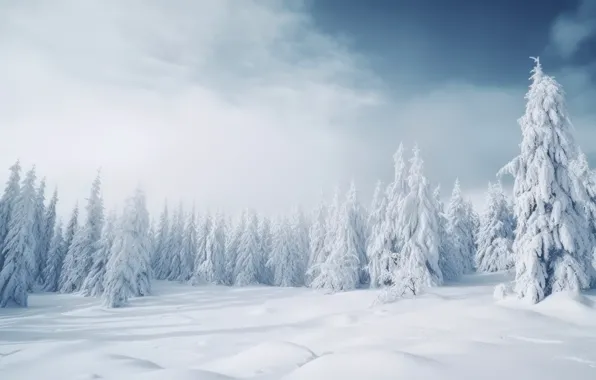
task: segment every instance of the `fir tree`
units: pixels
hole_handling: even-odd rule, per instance
[[[159,228],[156,239],[157,241],[153,256],[153,269],[156,279],[163,280],[167,278],[169,274],[169,253],[171,249],[169,245],[171,243],[170,236],[170,221],[167,202],[160,217]]]
[[[325,249],[326,225],[327,209],[324,203],[321,202],[316,211],[314,221],[311,225],[309,232],[310,245],[310,253],[306,276],[306,284],[310,286],[312,280],[320,274],[319,271],[320,266],[325,260],[321,258],[326,258]]]
[[[35,203],[34,228],[34,233],[36,242],[35,253],[35,260],[36,266],[33,271],[32,286],[35,287],[39,287],[43,285],[43,269],[47,261],[47,250],[49,246],[49,242],[45,236],[46,230],[45,221],[46,223],[45,192],[46,185],[45,178],[41,180],[37,191]]]
[[[13,211],[16,206],[20,191],[20,177],[21,169],[20,162],[18,161],[9,168],[11,173],[4,192],[0,201],[0,270],[2,269],[4,260],[3,253],[4,244],[9,228],[12,217]]]
[[[266,264],[273,273],[273,282],[275,286],[290,287],[296,287],[304,285],[304,258],[300,250],[296,248],[294,244],[295,241],[291,223],[284,217],[276,226],[273,236],[273,245],[272,254]]]
[[[514,236],[513,222],[504,192],[500,183],[495,184],[489,183],[487,195],[487,204],[485,212],[482,217],[477,243],[478,247],[476,258],[476,266],[478,271],[483,272],[492,272],[505,270],[513,267],[513,258],[511,253],[511,249]]]
[[[459,180],[456,179],[446,214],[447,222],[447,230],[450,240],[450,246],[449,269],[444,272],[446,278],[452,280],[457,278],[466,273],[470,273],[473,269],[473,259],[475,255],[475,247],[473,227],[470,218],[469,207],[463,198],[460,187]]]
[[[230,285],[234,284],[234,278],[235,268],[241,236],[245,228],[247,215],[247,211],[243,210],[238,220],[234,225],[230,225],[226,232],[226,245],[225,249],[226,259],[226,267],[225,284]]]
[[[439,266],[440,226],[439,215],[436,204],[426,179],[423,174],[423,162],[421,158],[419,149],[414,147],[408,179],[409,194],[403,199],[402,210],[399,223],[403,228],[400,234],[403,242],[401,255],[404,261],[403,267],[396,271],[392,291],[396,296],[413,295],[419,294],[425,288],[441,285],[443,281],[443,276]]]
[[[198,273],[198,269],[206,259],[206,250],[207,236],[208,236],[212,226],[212,217],[208,212],[202,219],[199,224],[198,228],[197,237],[197,252],[196,257],[194,261],[194,267],[193,275]]]
[[[172,281],[181,280],[182,276],[182,268],[184,260],[183,255],[182,244],[184,233],[185,219],[185,215],[182,203],[180,203],[177,212],[174,216],[173,221],[172,228],[170,232],[168,247],[169,249],[166,254],[168,260],[169,266],[167,277],[168,280]]]
[[[567,112],[562,88],[553,78],[544,74],[539,61],[535,58],[536,64],[532,72],[530,88],[526,96],[526,111],[519,121],[522,131],[521,153],[500,172],[510,172],[514,177],[514,209],[517,225],[513,246],[516,274],[514,289],[518,297],[536,304],[552,293],[563,291],[577,291],[589,287],[591,278],[591,246],[590,229],[582,207],[584,206],[575,183],[571,163],[578,156],[578,150],[571,132],[572,127]]]
[[[89,273],[83,282],[81,292],[86,296],[97,297],[102,295],[104,291],[104,285],[106,269],[110,253],[115,237],[115,231],[117,219],[117,215],[115,211],[112,211],[109,215],[104,225],[101,238],[99,242],[99,248],[95,253],[92,266]]]
[[[39,241],[38,246],[40,246],[38,250],[40,258],[43,262],[39,268],[39,274],[38,283],[44,288],[47,283],[45,276],[46,267],[49,260],[48,258],[52,240],[55,229],[56,217],[56,208],[58,200],[57,190],[54,190],[53,195],[45,211],[43,223],[43,232]]]
[[[59,220],[56,224],[55,231],[53,235],[48,254],[48,257],[46,265],[44,269],[44,290],[50,292],[58,291],[60,274],[61,273],[64,260],[66,253],[66,249],[64,241],[62,220]]]
[[[32,273],[35,267],[35,245],[34,224],[36,195],[35,184],[36,176],[34,167],[27,173],[13,209],[7,234],[4,243],[3,251],[4,265],[0,271],[0,307],[12,305],[27,307],[28,301],[27,291],[32,283]]]
[[[190,280],[193,273],[194,265],[197,256],[198,248],[198,240],[197,233],[198,233],[196,221],[196,213],[194,207],[192,211],[188,216],[183,236],[181,248],[181,268],[179,280],[182,281],[186,281]]]
[[[382,183],[378,182],[374,194],[368,221],[370,233],[368,238],[366,251],[367,253],[369,280],[371,287],[376,288],[390,284],[392,269],[394,265],[394,258],[391,249],[391,236],[393,231],[389,229],[390,224],[386,217],[387,211],[387,197],[382,191]]]
[[[204,262],[200,266],[196,275],[195,283],[205,282],[212,284],[226,284],[226,265],[225,246],[226,242],[225,221],[223,214],[217,213],[212,222],[212,224],[206,239],[205,248],[206,257]]]
[[[260,282],[264,284],[271,285],[273,282],[273,275],[270,270],[266,265],[267,262],[271,256],[272,248],[272,243],[271,222],[268,217],[262,217],[260,222],[259,229],[259,250],[260,260],[259,267],[260,271],[259,276]]]
[[[261,254],[259,248],[258,221],[256,213],[251,210],[247,212],[246,218],[245,229],[241,235],[236,262],[234,279],[237,286],[245,286],[259,283],[259,275],[261,271],[260,267],[261,263]]]
[[[79,228],[78,220],[79,212],[78,204],[76,204],[72,212],[71,217],[64,233],[62,252],[64,253],[64,257],[62,266],[59,272],[60,272],[57,291],[58,291],[64,287],[68,279],[69,274],[74,271],[76,257],[74,256],[75,252],[71,247],[75,236]]]

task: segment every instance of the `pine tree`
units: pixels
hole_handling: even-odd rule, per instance
[[[35,182],[36,178],[35,167],[27,173],[13,209],[8,231],[4,243],[3,251],[4,265],[0,271],[0,307],[12,305],[27,307],[28,301],[27,292],[32,283],[32,273],[35,267],[35,247],[36,243],[34,232],[35,203],[36,197]]]
[[[38,251],[42,261],[39,268],[39,273],[38,284],[44,289],[47,283],[45,277],[46,268],[47,266],[49,253],[55,229],[56,217],[56,208],[58,200],[57,190],[54,190],[53,195],[45,211],[45,214],[43,220],[43,231],[38,246]]]
[[[393,259],[390,266],[387,270],[391,273],[395,271],[401,264],[402,258],[399,254],[402,250],[403,243],[400,234],[404,227],[399,224],[401,217],[402,202],[404,198],[408,193],[408,173],[405,161],[403,156],[404,148],[401,142],[394,156],[394,179],[387,189],[387,205],[385,218],[388,236],[388,246],[390,255]]]
[[[472,272],[473,266],[473,259],[475,255],[475,247],[473,227],[470,218],[470,213],[467,204],[463,198],[460,187],[459,180],[456,179],[446,214],[447,222],[447,230],[450,240],[450,256],[448,259],[449,268],[445,268],[445,278],[451,280],[456,279],[463,274]]]
[[[444,204],[441,198],[441,188],[439,184],[433,192],[433,196],[438,213],[439,223],[439,266],[445,280],[457,277],[459,272],[456,268],[458,267],[458,260],[452,256],[453,251],[451,247],[451,240],[447,230],[448,226],[447,218],[444,209]]]
[[[147,233],[149,226],[149,217],[146,209],[144,193],[138,189],[134,196],[127,200],[125,210],[116,232],[107,266],[105,278],[104,304],[108,307],[113,308],[125,306],[131,297],[147,294],[150,287],[150,266],[151,256],[148,250]]]
[[[197,256],[198,248],[198,233],[196,219],[196,214],[194,206],[192,212],[188,215],[186,225],[184,231],[181,248],[181,268],[179,280],[182,281],[189,281],[193,273],[194,265]]]
[[[492,272],[505,270],[513,267],[513,260],[511,249],[514,237],[513,220],[511,216],[507,201],[500,182],[496,184],[489,183],[486,202],[487,204],[486,209],[482,217],[477,243],[478,247],[476,258],[476,266],[478,271],[483,272]]]
[[[277,286],[288,287],[296,287],[304,285],[304,258],[301,251],[295,245],[294,233],[291,225],[286,217],[276,224],[273,235],[273,245],[272,254],[266,264],[273,273],[273,284]]]
[[[70,266],[64,270],[64,281],[60,290],[63,293],[69,293],[79,291],[92,266],[96,251],[100,248],[99,243],[104,221],[104,214],[103,201],[101,197],[101,181],[99,172],[92,185],[91,193],[86,208],[86,220],[84,225],[78,229],[75,235],[67,253],[68,262]]]
[[[12,218],[13,211],[16,206],[17,201],[20,191],[20,177],[21,169],[20,162],[18,161],[9,168],[11,173],[4,192],[0,201],[0,271],[3,267],[4,260],[3,251],[4,243],[7,235],[8,235],[9,226]]]
[[[230,285],[234,284],[234,275],[240,241],[243,232],[245,228],[247,216],[247,211],[243,210],[238,220],[234,225],[230,225],[226,232],[226,245],[225,249],[226,259],[226,269],[225,284]]]
[[[53,292],[58,291],[60,275],[66,253],[63,232],[63,225],[60,219],[56,224],[55,231],[53,235],[49,250],[47,262],[44,271],[44,290],[48,292]]]
[[[390,284],[392,271],[394,266],[394,258],[391,249],[392,234],[393,232],[390,228],[391,225],[387,219],[387,196],[383,193],[381,182],[378,182],[374,194],[368,221],[370,233],[367,242],[367,246],[366,250],[368,263],[369,282],[371,287],[376,288]]]
[[[115,231],[117,220],[117,215],[115,211],[112,211],[109,215],[104,225],[101,238],[99,242],[99,248],[95,253],[92,266],[89,273],[83,282],[81,290],[84,296],[97,297],[102,295],[104,291],[104,285],[106,269],[110,253],[115,237]]]
[[[309,232],[310,248],[310,253],[306,276],[306,284],[310,286],[312,280],[318,276],[320,264],[321,264],[325,261],[321,258],[326,257],[325,250],[326,225],[327,209],[324,203],[321,202],[316,211],[314,221],[311,225]]]
[[[184,260],[182,256],[183,252],[182,248],[182,244],[184,233],[185,219],[185,215],[182,203],[180,203],[177,212],[174,216],[173,221],[172,228],[170,232],[169,241],[168,245],[169,249],[166,255],[168,259],[169,267],[167,279],[171,281],[177,281],[182,279],[182,268]]]
[[[169,245],[171,243],[170,236],[170,221],[167,203],[166,203],[160,218],[159,228],[157,236],[157,241],[153,256],[153,269],[156,279],[163,280],[167,278],[169,274],[169,253],[171,249]]]
[[[197,241],[197,253],[196,257],[194,261],[194,266],[193,275],[197,273],[199,268],[206,259],[206,248],[207,236],[208,236],[212,226],[212,218],[209,212],[208,214],[207,212],[198,224]]]
[[[75,270],[75,261],[76,259],[74,250],[70,248],[79,229],[78,219],[79,215],[79,211],[78,204],[76,204],[72,212],[71,217],[64,233],[63,246],[62,251],[64,255],[63,263],[59,272],[60,272],[57,291],[63,288],[68,280],[68,276]]]
[[[238,248],[238,252],[236,261],[234,278],[235,280],[234,284],[238,286],[245,286],[259,283],[259,275],[261,271],[260,267],[261,263],[261,254],[259,248],[259,240],[258,221],[256,213],[252,210],[247,212],[246,219],[245,228],[241,236]]]
[[[205,244],[205,251],[206,255],[205,260],[200,266],[196,275],[196,279],[192,282],[197,283],[204,282],[212,284],[226,284],[226,263],[225,246],[226,244],[225,219],[222,213],[217,213],[212,222],[211,227],[207,236]]]
[[[552,293],[563,291],[577,291],[589,287],[591,278],[591,254],[590,229],[582,207],[584,206],[575,183],[571,163],[579,154],[574,140],[561,86],[551,77],[544,74],[539,61],[535,58],[536,64],[532,72],[530,88],[526,96],[526,111],[519,121],[522,131],[521,153],[500,172],[510,172],[514,177],[514,209],[517,225],[513,246],[516,274],[514,289],[518,297],[536,304]]]
[[[45,178],[41,180],[37,191],[35,203],[34,228],[34,233],[36,242],[35,253],[35,260],[36,266],[32,272],[32,287],[40,288],[43,284],[43,269],[47,261],[47,251],[49,244],[45,235],[46,231],[45,221],[46,223],[45,192],[46,185]]]
[[[354,182],[352,182],[347,197],[345,207],[345,211],[347,219],[347,230],[346,243],[348,251],[355,252],[358,257],[359,267],[358,272],[360,285],[369,285],[369,277],[366,269],[368,265],[366,250],[367,232],[366,219],[366,212],[359,202],[356,188]]]
[[[423,174],[423,162],[421,158],[419,149],[414,147],[408,179],[409,194],[403,199],[402,210],[399,223],[403,228],[400,235],[403,240],[402,256],[404,265],[395,272],[392,291],[395,296],[416,295],[426,288],[441,285],[443,281],[443,276],[439,266],[440,227],[439,214],[434,197],[431,193],[426,179]]]
[[[259,277],[261,283],[269,285],[273,284],[273,275],[269,268],[265,265],[271,256],[272,248],[272,243],[271,222],[268,217],[263,217],[260,219],[259,232],[259,256],[260,261],[259,266],[260,270]]]

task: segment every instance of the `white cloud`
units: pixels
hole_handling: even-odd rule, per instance
[[[581,44],[596,33],[596,3],[592,0],[580,0],[578,8],[573,12],[567,13],[560,15],[552,26],[551,35],[551,43],[556,52],[566,59],[575,54],[580,48]]]

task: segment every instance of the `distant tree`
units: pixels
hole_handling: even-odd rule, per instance
[[[573,177],[572,162],[578,155],[578,148],[574,140],[561,86],[552,77],[545,75],[537,58],[532,72],[530,88],[526,96],[526,111],[519,121],[522,131],[521,153],[499,173],[510,172],[514,178],[514,210],[517,226],[513,248],[516,272],[514,290],[518,297],[536,303],[553,293],[563,291],[578,291],[589,287],[593,270],[591,266],[592,246],[589,225],[583,209],[584,205]]]
[[[296,287],[304,285],[304,258],[301,251],[294,244],[295,241],[291,225],[287,218],[284,218],[275,226],[273,234],[273,245],[272,254],[267,263],[273,274],[273,284],[277,286],[288,287]]]
[[[206,282],[212,284],[226,284],[226,262],[225,247],[226,243],[225,228],[225,219],[222,213],[217,213],[213,219],[205,244],[205,251],[206,255],[205,260],[201,264],[195,276],[194,283]]]
[[[318,207],[315,214],[314,220],[310,227],[309,234],[310,243],[309,241],[310,252],[306,276],[306,284],[310,286],[313,279],[319,275],[320,264],[325,260],[321,258],[326,258],[325,245],[327,208],[323,202],[321,202]]]
[[[48,292],[53,292],[58,291],[60,274],[61,273],[64,260],[66,253],[66,248],[64,243],[63,226],[61,219],[56,224],[55,230],[51,242],[46,265],[44,269],[44,290]]]
[[[45,178],[42,179],[37,190],[35,204],[34,226],[33,228],[36,242],[35,249],[35,267],[32,273],[32,280],[31,289],[41,287],[43,283],[43,269],[47,261],[47,250],[49,246],[49,242],[45,236],[46,230],[45,190],[46,186]]]
[[[38,283],[41,288],[45,288],[47,282],[45,278],[46,269],[49,258],[48,257],[55,229],[56,219],[56,208],[58,200],[57,190],[55,190],[45,211],[45,214],[43,220],[43,227],[41,237],[38,244],[38,252],[41,262],[38,269],[39,270]],[[38,194],[38,201],[39,199],[39,192]]]
[[[20,177],[21,169],[20,162],[18,161],[10,167],[10,175],[4,192],[0,201],[0,271],[3,267],[4,259],[3,253],[5,240],[8,233],[13,213],[17,203],[20,191],[20,183],[21,179]]]
[[[169,249],[166,253],[167,262],[169,263],[169,267],[167,279],[171,281],[179,281],[183,278],[182,268],[184,260],[182,247],[184,234],[185,218],[185,214],[182,203],[180,203],[178,209],[173,219],[172,227],[170,231],[168,247]]]
[[[75,269],[75,260],[76,262],[75,251],[71,247],[79,227],[78,221],[79,215],[78,203],[74,208],[64,233],[64,237],[62,251],[64,253],[64,257],[62,267],[59,272],[58,288],[54,291],[58,291],[64,287],[70,275]]]
[[[485,212],[482,216],[480,228],[477,241],[478,249],[476,257],[476,266],[478,271],[483,272],[492,272],[505,270],[513,267],[512,245],[514,237],[514,232],[513,219],[504,193],[500,183],[495,184],[489,183],[486,202],[487,204]]]
[[[7,235],[5,239],[2,254],[4,258],[4,264],[0,272],[0,307],[12,305],[27,307],[28,303],[28,296],[27,291],[31,284],[31,274],[35,267],[35,245],[34,224],[36,193],[35,184],[36,176],[34,167],[27,173],[20,191],[13,208]]]
[[[193,206],[192,212],[187,217],[186,225],[184,230],[180,252],[181,263],[181,267],[179,281],[189,281],[193,275],[194,265],[197,256],[198,248],[198,229],[196,221],[196,212]]]
[[[392,268],[394,267],[395,259],[391,251],[392,232],[395,232],[389,228],[393,225],[387,219],[387,196],[383,192],[382,187],[382,183],[378,181],[374,194],[368,221],[370,233],[367,242],[367,247],[368,271],[370,278],[370,287],[375,288],[390,285]]]
[[[112,211],[109,215],[104,225],[101,238],[99,242],[99,249],[95,253],[93,259],[93,263],[89,273],[83,282],[81,290],[84,296],[98,297],[102,295],[104,291],[105,274],[110,253],[115,237],[117,219],[117,215],[115,211]]]
[[[172,250],[169,246],[171,242],[170,237],[170,221],[167,203],[166,203],[160,218],[159,226],[156,241],[156,245],[153,256],[153,269],[156,279],[163,280],[168,277],[170,268],[168,259],[169,259],[168,253]]]
[[[264,284],[271,285],[273,282],[273,275],[269,269],[266,265],[267,262],[271,256],[272,252],[272,241],[271,222],[268,217],[260,217],[259,232],[259,246],[260,258],[259,269],[260,267],[259,281]]]
[[[235,268],[237,260],[238,250],[242,234],[246,228],[247,210],[243,210],[238,220],[226,229],[226,244],[225,249],[226,261],[225,284],[230,285],[234,284],[234,278]]]
[[[238,247],[237,259],[235,269],[234,284],[238,286],[245,286],[259,283],[259,275],[262,271],[260,267],[261,263],[261,255],[259,241],[258,219],[256,214],[253,210],[249,210],[246,215],[245,229],[242,233]]]
[[[449,269],[444,272],[446,279],[452,280],[457,278],[466,273],[470,273],[473,269],[473,259],[475,255],[475,247],[473,225],[470,216],[469,206],[462,196],[459,180],[456,179],[449,204],[446,212],[447,224],[447,230],[450,240],[450,246],[451,254],[449,258]]]

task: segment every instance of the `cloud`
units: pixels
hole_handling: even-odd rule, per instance
[[[581,49],[581,45],[596,34],[596,3],[591,0],[580,0],[578,7],[572,12],[565,13],[559,16],[554,23],[551,30],[551,43],[556,52],[564,58],[570,58]]]

